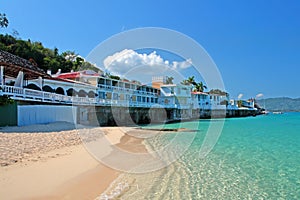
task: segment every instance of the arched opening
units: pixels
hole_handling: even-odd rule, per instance
[[[84,90],[80,90],[78,93],[78,96],[81,97],[86,97],[87,95],[87,94]]]
[[[65,95],[65,93],[63,89],[64,88],[58,87],[55,91],[56,95],[57,94]]]
[[[89,91],[88,96],[90,98],[95,98],[96,95],[94,91]]]
[[[53,91],[54,93],[54,89],[51,87],[47,85],[46,85],[44,86],[43,87],[43,91],[52,93]]]
[[[77,93],[73,88],[69,88],[71,89],[68,89],[66,93],[67,93],[68,96],[76,96],[77,94]]]
[[[32,83],[28,85],[27,84],[26,88],[36,90],[41,90],[40,87]]]

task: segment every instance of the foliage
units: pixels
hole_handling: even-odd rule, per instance
[[[190,76],[192,77],[188,77],[188,79],[182,81],[181,84],[186,85],[195,85],[196,83],[194,77],[195,76]]]
[[[208,88],[202,83],[204,82],[199,82],[198,84],[195,80],[195,77],[193,76],[189,77],[188,78],[188,79],[182,81],[181,84],[186,85],[193,85],[194,88],[193,91],[198,92],[203,92],[205,88],[206,89]]]
[[[205,91],[203,90],[208,88],[202,83],[204,82],[198,82],[200,83],[196,83],[194,91],[201,92]]]
[[[166,80],[166,84],[173,84],[173,82],[174,78],[172,77],[167,76]]]
[[[8,96],[4,95],[5,96],[0,96],[0,105],[4,105],[13,104],[14,102],[15,101]]]
[[[242,100],[239,100],[237,101],[238,107],[242,107]]]
[[[88,62],[84,61],[83,61],[80,67],[80,70],[88,70],[88,69],[92,70],[96,72],[101,71],[99,68],[95,67],[96,66]]]
[[[100,70],[90,63],[86,62],[82,57],[78,56],[75,52],[69,51],[64,52],[60,54],[58,49],[56,48],[53,49],[45,48],[41,42],[33,42],[30,40],[25,41],[25,40],[18,39],[10,35],[6,34],[7,35],[0,34],[0,49],[8,52],[30,61],[31,61],[33,65],[37,65],[37,66],[45,71],[49,69],[53,72],[57,72],[59,68],[63,72],[68,72],[72,70],[76,70],[89,69],[96,71]]]
[[[9,23],[8,19],[7,18],[5,13],[0,13],[0,27],[3,27],[1,28],[6,27],[7,27]]]
[[[226,92],[219,89],[213,89],[208,92],[210,94],[215,94],[224,96],[228,96],[229,94]]]
[[[115,75],[111,75],[110,73],[106,73],[105,76],[111,79],[120,80],[120,77]]]

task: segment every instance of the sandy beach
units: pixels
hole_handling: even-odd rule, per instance
[[[111,182],[117,178],[121,172],[106,166],[98,161],[90,154],[82,143],[82,139],[78,134],[78,130],[71,124],[61,122],[52,124],[21,127],[0,127],[0,199],[94,199],[107,189]],[[124,133],[124,129],[120,127],[103,127],[91,128],[88,129],[98,132],[103,132],[105,136],[112,146],[131,152],[148,152],[143,144],[143,139],[134,137]],[[95,133],[92,137],[84,138],[84,142],[95,141]]]

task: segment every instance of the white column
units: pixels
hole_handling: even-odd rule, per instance
[[[4,66],[1,66],[0,69],[0,85],[4,85]]]
[[[17,87],[23,87],[23,82],[24,76],[23,71],[19,71],[17,78],[16,78],[14,86]]]

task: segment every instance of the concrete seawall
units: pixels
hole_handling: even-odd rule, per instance
[[[150,108],[111,106],[85,106],[71,105],[67,106],[61,105],[44,103],[42,104],[37,102],[31,103],[18,101],[14,104],[17,111],[14,117],[16,119],[13,124],[7,122],[6,118],[0,119],[0,125],[4,126],[11,125],[17,125],[19,126],[54,122],[57,121],[65,121],[77,124],[100,126],[133,126],[137,124],[166,123],[199,119],[240,117],[255,116],[261,114],[258,110],[253,110],[242,109],[236,110],[228,110],[222,109],[218,110],[188,109],[162,108]],[[3,112],[9,112],[2,116],[7,116],[10,112],[3,106]]]
[[[77,114],[78,123],[82,124],[91,125],[110,126],[125,125],[132,126],[136,124],[164,123],[169,122],[177,122],[183,120],[205,119],[214,118],[223,118],[242,117],[255,116],[261,114],[255,110],[192,110],[192,112],[185,112],[181,110],[176,109],[156,108],[140,108],[132,107],[128,108],[122,107],[117,107],[103,106],[99,107],[83,106],[79,106]]]

